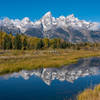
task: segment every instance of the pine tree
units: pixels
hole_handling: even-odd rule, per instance
[[[20,35],[18,34],[16,34],[14,41],[14,48],[17,49],[21,49],[22,48],[22,44]]]
[[[54,49],[57,48],[57,40],[56,39],[52,39],[50,42],[50,46]]]
[[[4,38],[3,45],[3,49],[12,49],[12,42],[10,37],[8,37],[10,36],[6,34]]]
[[[27,46],[27,42],[26,38],[24,38],[23,43],[23,49],[26,50]]]
[[[42,40],[43,39],[39,39],[37,42],[36,47],[36,49],[40,49],[43,48],[44,44]]]
[[[65,40],[62,44],[61,48],[65,49],[67,46]]]

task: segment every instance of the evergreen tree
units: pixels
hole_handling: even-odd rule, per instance
[[[61,48],[65,49],[67,46],[66,42],[64,40],[62,44],[61,43]]]
[[[6,34],[4,38],[3,45],[3,49],[12,49],[12,42],[10,37],[8,37],[10,36]]]
[[[36,47],[36,49],[40,49],[43,48],[44,44],[42,40],[43,39],[39,39],[37,42]]]
[[[14,48],[17,49],[21,49],[22,48],[22,44],[20,35],[18,34],[16,34],[14,41]]]
[[[57,40],[56,39],[52,39],[50,42],[50,44],[53,49],[57,48]]]
[[[57,48],[61,48],[61,39],[58,38],[56,39],[57,43]]]
[[[26,50],[27,46],[27,42],[26,38],[24,38],[23,43],[23,49]]]

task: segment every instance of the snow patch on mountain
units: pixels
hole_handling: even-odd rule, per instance
[[[2,26],[9,28],[7,29],[12,29],[14,27],[18,28],[23,33],[28,29],[33,28],[37,28],[42,26],[43,30],[46,31],[52,29],[54,26],[59,27],[66,27],[66,28],[70,26],[73,28],[80,29],[80,28],[90,30],[96,30],[100,29],[100,23],[94,22],[88,22],[84,20],[80,20],[73,15],[75,14],[70,15],[66,17],[65,16],[61,16],[58,18],[53,17],[51,13],[52,12],[48,12],[39,20],[34,22],[32,21],[27,17],[26,17],[21,20],[17,19],[13,20],[14,19],[5,18],[2,20],[0,20],[0,26],[4,27]]]

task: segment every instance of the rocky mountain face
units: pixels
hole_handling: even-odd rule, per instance
[[[27,71],[23,70],[17,73],[10,74],[2,76],[3,77],[7,79],[12,77],[17,78],[21,76],[22,77],[26,80],[28,80],[32,75],[33,77],[33,75],[38,77],[42,79],[47,85],[50,85],[52,81],[56,79],[60,81],[67,81],[72,83],[80,77],[84,77],[90,75],[96,75],[100,74],[100,58],[87,58],[83,59],[79,60],[80,61],[76,64],[74,64],[67,66],[66,66],[59,68],[43,68],[35,70],[29,71]]]
[[[65,16],[61,16],[58,18],[53,17],[51,13],[52,12],[47,12],[40,20],[33,22],[27,17],[25,17],[25,18],[21,20],[17,19],[13,20],[14,19],[5,18],[1,20],[0,21],[0,29],[8,33],[12,32],[13,33],[23,33],[29,35],[38,37],[43,38],[43,37],[54,38],[61,38],[67,41],[72,42],[88,42],[86,41],[95,42],[100,42],[100,30],[99,26],[100,24],[95,22],[88,22],[84,20],[80,20],[73,15],[73,14],[66,17]]]

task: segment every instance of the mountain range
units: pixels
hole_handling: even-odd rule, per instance
[[[96,22],[89,22],[84,20],[80,20],[73,15],[74,14],[64,17],[66,16],[61,16],[57,18],[56,18],[52,16],[51,12],[47,12],[41,19],[34,22],[35,21],[31,21],[28,17],[23,18],[22,20],[16,19],[10,19],[6,17],[7,18],[1,19],[0,20],[0,30],[4,31],[4,32],[16,34],[17,33],[21,34],[21,33],[41,38],[47,37],[48,38],[61,38],[69,42],[100,42],[100,23]]]

